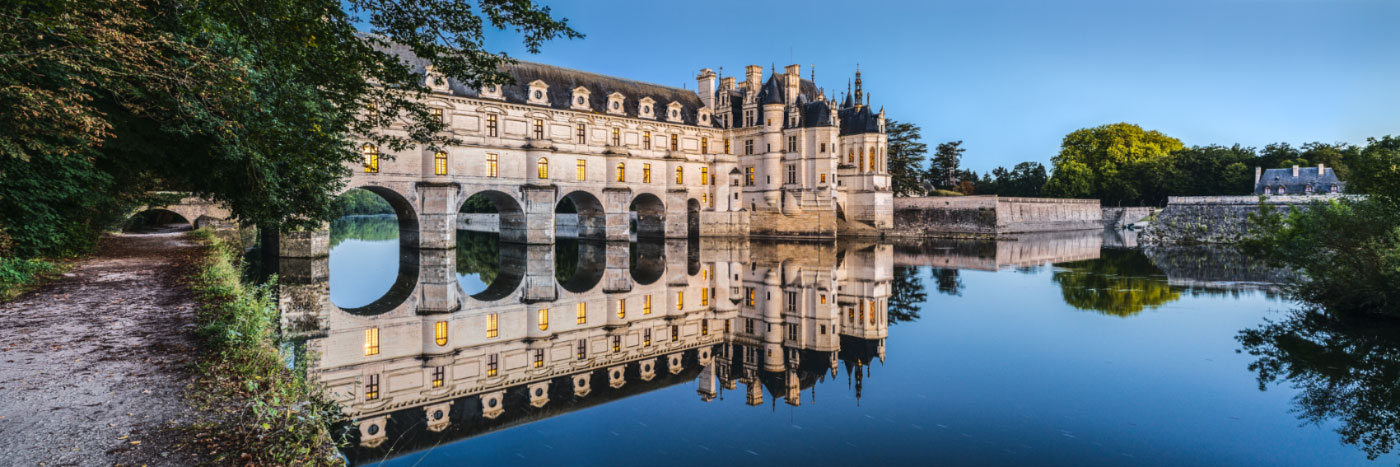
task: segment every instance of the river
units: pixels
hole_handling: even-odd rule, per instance
[[[401,250],[392,218],[360,217],[334,223],[327,284],[312,284],[324,311],[299,325],[299,345],[310,351],[307,367],[347,413],[345,454],[353,464],[419,465],[494,464],[767,464],[1308,465],[1396,464],[1391,447],[1400,417],[1395,332],[1335,324],[1284,299],[1274,283],[1283,276],[1224,249],[1135,249],[1112,231],[1033,236],[1002,242],[930,241],[914,244],[844,241],[797,243],[704,240],[601,244],[563,240],[551,247],[504,246],[492,234],[460,232],[456,251]]]

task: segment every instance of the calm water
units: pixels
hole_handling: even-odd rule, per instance
[[[1368,463],[1367,452],[1387,449],[1400,424],[1394,332],[1342,326],[1302,313],[1272,291],[1278,275],[1223,250],[1143,250],[1115,247],[1122,239],[1098,233],[1041,236],[1000,243],[936,242],[914,245],[838,242],[788,244],[719,241],[604,244],[563,241],[549,248],[502,245],[490,234],[460,232],[456,251],[401,252],[389,218],[359,218],[335,223],[329,267],[329,311],[305,343],[316,355],[311,369],[349,413],[347,455],[355,464],[452,465],[465,463],[558,464],[862,464],[876,462],[970,464],[1139,465],[1347,465]],[[1397,456],[1382,453],[1376,463],[1396,464]]]

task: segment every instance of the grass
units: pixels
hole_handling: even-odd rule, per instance
[[[197,319],[201,353],[196,371],[199,376],[191,389],[196,406],[205,408],[212,418],[195,423],[186,444],[211,464],[266,465],[343,465],[331,428],[339,413],[335,404],[325,399],[316,385],[306,379],[301,368],[288,368],[280,351],[279,314],[272,291],[275,278],[262,286],[243,283],[239,251],[205,229],[190,234],[207,246],[188,283],[198,303]]]
[[[38,259],[5,258],[0,256],[0,302],[8,301],[55,276],[62,271],[63,267],[56,263]]]

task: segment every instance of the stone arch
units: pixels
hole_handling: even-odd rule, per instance
[[[374,193],[389,203],[397,220],[399,232],[399,240],[401,248],[414,249],[419,248],[419,225],[418,214],[411,200],[417,196],[403,194],[396,190],[382,185],[361,185],[351,187],[347,189],[360,189]]]
[[[401,248],[398,257],[398,271],[394,282],[386,292],[377,299],[366,305],[357,307],[338,307],[343,311],[352,315],[365,316],[379,315],[394,310],[414,296],[418,286],[420,251],[416,249]]]
[[[527,243],[528,226],[522,203],[514,196],[504,191],[486,188],[463,196],[457,210],[458,216],[456,229],[475,230],[479,227],[483,230],[491,230],[490,224],[494,224],[494,230],[499,234],[500,242],[522,244]],[[474,199],[483,199],[496,210],[494,218],[488,213],[475,212],[478,204]],[[473,223],[484,223],[488,225],[473,225]]]
[[[147,208],[131,214],[124,230],[149,230],[170,225],[180,225],[177,230],[188,230],[196,227],[194,222],[188,216],[177,209],[159,208]]]
[[[634,230],[638,238],[665,238],[665,205],[661,198],[651,193],[642,192],[635,195],[629,206],[629,210],[635,212],[635,219],[636,225]]]
[[[603,204],[599,197],[588,191],[576,190],[561,195],[556,203],[556,238],[565,237],[574,237],[582,239],[606,239],[606,212]],[[575,214],[574,230],[570,232],[567,221],[561,222],[560,208],[564,206],[566,200],[573,206]]]
[[[696,198],[689,198],[687,201],[687,236],[693,238],[698,237],[700,233],[700,222],[699,215],[701,208],[701,204]]]

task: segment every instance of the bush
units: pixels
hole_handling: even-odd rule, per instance
[[[59,267],[52,263],[46,261],[34,259],[0,258],[0,301],[10,300],[40,280],[58,271]]]

